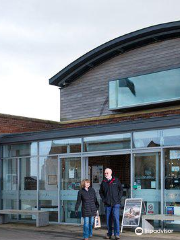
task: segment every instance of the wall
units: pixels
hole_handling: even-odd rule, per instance
[[[0,134],[7,133],[14,133],[29,132],[46,130],[55,129],[59,127],[59,122],[43,120],[31,118],[22,117],[10,115],[2,114],[0,114]]]
[[[119,78],[130,77],[138,75],[146,74],[152,72],[161,71],[172,68],[180,67],[180,38],[159,42],[138,48],[115,57],[108,61],[91,70],[72,83],[68,87],[61,89],[61,121],[79,119],[109,115],[117,114],[117,112],[109,111],[108,108],[108,84],[109,80],[113,80]]]

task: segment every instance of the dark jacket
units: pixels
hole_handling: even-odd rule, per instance
[[[75,211],[77,211],[82,201],[82,217],[88,217],[95,216],[98,208],[99,207],[99,203],[98,203],[95,191],[93,188],[89,187],[88,191],[84,190],[86,189],[79,190],[77,198],[76,206],[75,207]]]
[[[121,203],[121,198],[123,194],[123,189],[121,184],[119,180],[119,179],[112,177],[113,178],[109,181],[105,178],[102,182],[100,186],[100,188],[99,192],[103,202],[105,206],[113,206]]]

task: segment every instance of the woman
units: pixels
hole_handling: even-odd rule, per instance
[[[94,216],[96,216],[97,212],[98,207],[99,209],[99,204],[97,200],[96,194],[94,189],[90,187],[90,182],[88,179],[84,179],[81,183],[81,190],[79,190],[77,198],[77,200],[75,208],[76,215],[76,217],[78,213],[78,209],[82,201],[82,216],[84,219],[83,234],[84,240],[88,240],[89,237],[92,237],[92,230],[94,222]]]

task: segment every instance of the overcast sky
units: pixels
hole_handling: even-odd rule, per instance
[[[162,23],[180,20],[180,0],[0,0],[0,113],[59,121],[60,117],[60,101],[59,88],[54,86],[49,86],[49,79],[67,65],[82,55],[96,47],[108,41],[125,34],[146,27]]]

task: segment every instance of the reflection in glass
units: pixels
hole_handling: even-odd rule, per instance
[[[21,172],[20,179],[20,189],[23,190],[37,190],[37,158],[35,157],[31,158],[20,158],[20,170],[21,168],[20,174]]]
[[[165,189],[179,189],[180,191],[180,149],[166,149],[165,152]]]
[[[158,153],[143,153],[141,154],[134,154],[135,173],[134,177],[133,192],[133,197],[136,198],[142,198],[145,204],[146,208],[147,214],[160,214],[161,190],[160,174],[161,170],[160,159],[160,154]]]
[[[37,155],[37,142],[33,142],[33,143],[20,144],[6,145],[3,146],[3,157],[11,157],[28,156],[33,156]]]
[[[174,149],[166,149],[164,153],[165,157],[165,182],[164,201],[164,205],[165,207],[164,212],[167,214],[179,215],[180,209],[180,149],[176,148]],[[176,224],[180,224],[180,221],[175,221],[171,222],[168,222],[173,224],[173,228],[174,228]]]
[[[130,107],[141,105],[145,105],[153,103],[155,104],[158,103],[180,99],[180,81],[179,83],[180,75],[180,68],[175,69],[164,71],[143,75],[135,77],[124,78],[109,82],[109,105],[110,109]]]
[[[78,218],[75,215],[75,202],[76,204],[78,190],[80,190],[81,176],[81,158],[64,158],[62,159],[61,160],[61,181],[60,185],[61,191],[60,190],[61,207],[60,212],[61,210],[60,218],[61,216],[61,222],[72,223],[80,223],[80,212]]]
[[[25,158],[20,158],[20,209],[26,210],[24,209],[31,210],[36,209],[37,203],[37,157],[27,158],[23,157]],[[34,220],[34,217],[29,215],[22,215],[21,218],[23,219]]]
[[[49,217],[50,221],[55,222],[59,221],[58,220],[58,157],[56,156],[49,156],[45,157],[41,157],[39,160],[39,186],[40,190],[39,199],[40,210],[44,210],[49,211]]]
[[[126,133],[128,134],[121,134],[109,135],[92,137],[88,137],[84,138],[84,149],[86,152],[95,151],[115,150],[122,149],[129,149],[130,147],[130,134]]]
[[[153,147],[157,147],[163,144],[162,143],[161,131],[159,130],[155,131],[151,131],[137,132],[133,133],[133,143],[135,148],[140,148]]]
[[[39,147],[40,145],[40,155],[44,155],[59,154],[72,153],[76,153],[81,152],[81,139],[79,138],[77,139],[72,139],[58,140],[48,141],[40,142]]]
[[[17,176],[18,176],[17,172],[17,168],[18,164],[17,163],[17,159],[3,159],[3,167],[2,186],[2,195],[3,209],[17,209],[17,194],[18,184],[18,180]],[[14,215],[13,218],[15,217]]]
[[[163,130],[163,145],[166,146],[173,146],[180,145],[180,128],[176,128],[172,129],[167,129]]]

